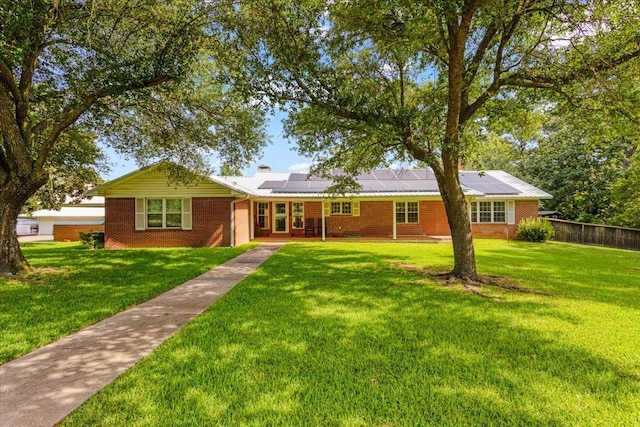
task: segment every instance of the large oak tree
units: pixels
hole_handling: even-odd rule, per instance
[[[347,0],[251,0],[229,3],[225,41],[233,51],[239,66],[249,71],[243,74],[229,73],[234,81],[288,109],[287,132],[298,140],[300,151],[316,159],[316,172],[338,167],[351,175],[393,161],[419,161],[433,168],[445,206],[452,234],[454,253],[452,276],[472,281],[478,278],[466,200],[459,182],[458,164],[465,150],[466,134],[482,125],[468,126],[482,118],[488,102],[512,101],[525,92],[536,99],[548,92],[579,98],[587,95],[579,83],[589,80],[589,91],[598,86],[593,82],[615,80],[615,69],[623,63],[637,67],[640,50],[640,18],[637,1],[571,0]]]
[[[0,273],[16,273],[29,268],[17,242],[16,219],[21,207],[46,184],[45,189],[59,188],[68,193],[96,175],[87,173],[73,185],[64,177],[83,168],[93,170],[98,152],[96,138],[112,145],[122,153],[143,160],[168,157],[187,165],[202,164],[201,156],[214,150],[232,165],[241,165],[257,152],[263,142],[261,113],[217,79],[219,75],[215,44],[210,36],[215,22],[216,2],[201,0],[16,0],[0,4]]]

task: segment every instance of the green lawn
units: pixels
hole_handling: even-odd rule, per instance
[[[638,426],[640,418],[640,253],[555,243],[539,244],[498,241],[475,242],[481,273],[507,276],[520,285],[546,295],[486,289],[486,293],[501,301],[480,297],[458,287],[439,286],[419,273],[400,268],[399,264],[444,269],[451,266],[451,245],[382,243],[298,243],[286,245],[258,270],[152,354],[74,412],[62,425],[148,426],[273,425],[364,426],[475,425],[527,426],[570,425]]]
[[[235,248],[189,248],[142,250],[98,250],[90,251],[80,244],[66,243],[25,243],[22,247],[26,257],[37,270],[27,277],[28,281],[19,281],[0,278],[0,364],[27,353],[41,346],[155,296],[228,260],[257,245],[246,245]]]

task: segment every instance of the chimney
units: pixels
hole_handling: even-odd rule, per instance
[[[259,165],[258,168],[258,172],[271,172],[271,167],[266,165]]]

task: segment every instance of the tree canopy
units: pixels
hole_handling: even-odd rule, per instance
[[[229,4],[224,43],[236,54],[237,66],[249,72],[228,75],[233,82],[288,108],[287,133],[298,141],[300,152],[315,159],[316,172],[338,167],[352,174],[394,161],[419,161],[433,168],[444,201],[453,238],[454,262],[451,276],[474,280],[478,278],[465,196],[459,182],[457,166],[468,147],[471,132],[483,127],[482,121],[490,111],[520,100],[535,99],[552,94],[585,103],[589,91],[615,82],[618,68],[630,64],[637,69],[640,52],[640,19],[637,2],[530,0],[374,1],[258,0]]]
[[[146,161],[169,157],[184,165],[203,167],[202,154],[215,152],[229,165],[238,166],[255,156],[265,141],[262,129],[263,113],[248,99],[233,91],[221,80],[212,29],[215,24],[216,3],[202,0],[107,0],[17,0],[0,5],[0,272],[17,272],[28,266],[17,244],[15,225],[17,214],[26,201],[40,190],[39,197],[51,201],[52,189],[74,192],[96,178],[95,168],[99,163],[98,138],[124,153]]]

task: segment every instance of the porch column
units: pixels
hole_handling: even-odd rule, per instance
[[[396,211],[396,201],[394,200],[392,200],[392,208],[393,228],[393,240],[397,240],[397,229],[396,214],[395,209]]]
[[[250,220],[249,218],[250,224],[250,233],[249,240],[253,240],[255,237],[255,229],[254,208],[254,201],[250,199],[249,201],[250,205]]]

